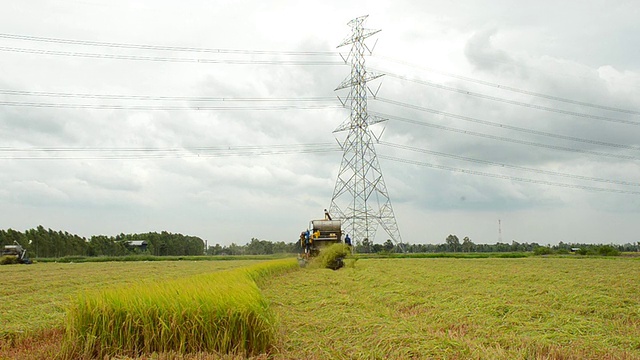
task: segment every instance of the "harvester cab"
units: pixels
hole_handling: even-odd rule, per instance
[[[32,262],[26,255],[27,251],[18,243],[14,241],[14,245],[5,245],[2,251],[2,256],[4,257],[15,258],[17,263],[27,264],[31,264]]]

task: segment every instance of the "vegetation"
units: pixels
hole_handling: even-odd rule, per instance
[[[268,260],[291,257],[291,254],[257,255],[221,255],[207,256],[203,255],[197,256],[157,256],[141,254],[139,255],[113,256],[87,257],[85,256],[67,256],[60,258],[42,258],[38,259],[38,262],[72,263],[97,262],[118,262],[141,261],[217,261],[240,260]]]
[[[0,246],[17,243],[27,250],[31,258],[58,258],[68,256],[120,256],[144,253],[157,256],[170,255],[178,256],[193,255],[203,255],[204,241],[197,237],[174,234],[168,232],[139,234],[121,234],[114,237],[109,237],[101,235],[92,237],[88,239],[66,232],[56,231],[39,226],[35,229],[27,230],[23,233],[12,229],[0,230]],[[144,246],[136,246],[132,244],[137,241],[144,242]]]
[[[6,265],[17,264],[20,262],[18,258],[14,256],[1,256],[0,259],[0,265]]]
[[[246,245],[237,245],[233,243],[228,246],[222,246],[218,243],[206,250],[208,255],[260,255],[283,254],[293,254],[300,253],[302,250],[298,241],[289,243],[286,243],[282,241],[273,242],[266,240],[260,240],[256,238],[252,238]]]
[[[65,356],[69,358],[102,358],[106,356],[123,355],[135,356],[149,353],[174,351],[178,353],[214,352],[227,353],[254,354],[267,352],[272,345],[276,332],[275,318],[256,283],[271,274],[284,272],[299,267],[294,259],[285,259],[258,264],[250,267],[179,279],[104,290],[98,293],[80,295],[73,303],[68,312]]]
[[[94,257],[107,258],[135,256],[131,260],[141,259],[137,256],[147,256],[150,261],[153,256],[199,256],[203,255],[216,256],[294,254],[302,252],[299,242],[270,241],[253,238],[243,246],[233,243],[224,246],[217,244],[205,248],[205,241],[197,237],[165,232],[138,234],[122,234],[115,236],[94,235],[88,239],[75,235],[38,226],[23,233],[12,229],[0,230],[0,246],[17,242],[27,250],[30,258],[41,259],[84,259]],[[394,244],[390,239],[381,244],[375,244],[366,239],[354,244],[354,252],[359,254],[428,253],[452,253],[456,254],[485,253],[524,253],[549,254],[566,254],[571,252],[576,254],[610,256],[626,252],[640,252],[640,242],[617,245],[597,245],[560,242],[556,245],[543,246],[537,243],[520,243],[514,240],[510,243],[476,244],[468,237],[464,237],[461,242],[456,235],[450,234],[442,244]],[[143,246],[134,242],[144,242]]]
[[[294,275],[275,277],[262,288],[281,320],[281,330],[274,359],[326,359],[330,358],[353,359],[419,358],[454,359],[640,359],[640,284],[633,275],[640,271],[640,261],[627,258],[555,258],[530,257],[515,259],[360,259],[355,266],[333,271],[322,269],[305,269]]]
[[[176,279],[252,265],[263,261],[251,260],[207,261],[139,262],[63,263],[38,263],[27,266],[5,266],[0,269],[2,284],[0,288],[0,338],[35,334],[47,329],[63,328],[64,324],[65,309],[69,306],[71,299],[88,290],[98,290],[114,286],[135,286],[135,284]]]
[[[457,236],[449,234],[443,244],[406,244],[403,249],[397,246],[393,247],[392,252],[425,253],[442,253],[446,252],[459,253],[489,253],[512,252],[516,253],[531,252],[543,252],[557,254],[566,254],[572,252],[576,252],[572,249],[579,249],[578,254],[590,255],[594,254],[592,250],[601,247],[609,247],[620,252],[640,252],[640,242],[629,243],[617,245],[601,245],[574,243],[565,243],[561,241],[556,245],[552,245],[544,246],[537,243],[521,243],[514,240],[510,243],[506,243],[498,242],[494,244],[476,244],[468,237],[463,237],[462,243]],[[384,252],[384,245],[372,245],[368,248],[360,243],[356,248],[357,252],[361,253],[378,252]],[[612,252],[607,255],[613,255]]]
[[[382,252],[378,253],[367,253],[355,254],[354,257],[361,259],[374,258],[372,259],[381,258],[392,258],[396,259],[405,258],[411,258],[415,259],[424,258],[447,258],[470,259],[493,258],[525,258],[533,255],[533,253],[525,252],[493,252],[471,253],[440,252],[438,253],[397,253]]]
[[[347,244],[337,243],[325,248],[321,250],[318,256],[311,261],[317,267],[328,269],[336,270],[344,266],[344,261],[347,256],[351,254],[351,249]]]
[[[640,270],[640,258],[552,257],[530,256],[526,258],[357,258],[338,271],[308,268],[291,274],[271,276],[271,270],[262,268],[263,274],[252,272],[259,280],[262,293],[279,322],[271,351],[257,355],[255,359],[395,358],[480,359],[640,359],[640,285],[633,275]],[[178,262],[123,262],[74,264],[46,263],[1,268],[4,286],[0,290],[0,359],[53,359],[59,352],[63,339],[64,309],[87,288],[137,287],[146,282],[182,278],[258,263],[254,261],[182,261]],[[227,355],[213,351],[184,355],[176,351],[141,356],[140,359],[243,359],[247,354]]]

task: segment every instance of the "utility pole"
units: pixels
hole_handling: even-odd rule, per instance
[[[498,221],[498,242],[501,243],[502,241],[501,223],[501,222],[500,218]]]
[[[343,142],[338,141],[343,151],[343,155],[330,206],[330,213],[343,221],[345,231],[360,244],[366,240],[373,243],[378,225],[382,226],[392,241],[402,246],[402,241],[374,146],[374,137],[368,126],[386,120],[367,114],[367,91],[371,92],[366,83],[383,76],[367,71],[365,64],[365,51],[372,53],[365,43],[367,39],[381,30],[364,29],[363,25],[368,15],[351,20],[348,24],[352,29],[352,33],[337,48],[351,44],[350,51],[344,61],[351,64],[351,74],[334,90],[351,89],[345,99],[340,99],[343,105],[351,110],[350,115],[333,133],[347,131],[347,136]]]

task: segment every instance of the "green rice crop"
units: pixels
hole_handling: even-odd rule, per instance
[[[299,266],[294,259],[284,259],[257,264],[249,267],[195,276],[163,282],[144,283],[79,295],[68,310],[64,358],[100,358],[117,355],[136,356],[144,354],[169,352],[186,353],[213,352],[252,355],[269,351],[276,334],[276,319],[256,282],[271,275],[295,269]]]
[[[128,286],[142,282],[163,281],[249,266],[264,261],[250,260],[231,260],[229,261],[189,261],[149,262],[65,263],[43,263],[39,262],[29,265],[0,266],[0,277],[3,281],[0,290],[0,339],[8,337],[25,337],[44,330],[64,327],[67,308],[73,299],[77,298],[78,294],[88,291],[96,291],[109,288]],[[1,343],[0,345],[0,359],[3,359]]]

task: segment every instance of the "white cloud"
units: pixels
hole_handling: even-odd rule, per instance
[[[345,135],[331,133],[349,114],[344,110],[111,110],[42,108],[0,105],[0,147],[32,148],[21,152],[0,151],[0,206],[4,227],[26,229],[40,224],[85,235],[167,230],[200,236],[212,243],[245,243],[253,237],[290,241],[329,205],[341,154],[309,154],[294,150],[285,155],[227,156],[197,148],[263,146],[262,153],[275,145],[333,143]],[[43,1],[8,4],[0,16],[0,33],[121,43],[250,50],[332,51],[349,33],[348,20],[369,13],[368,28],[383,29],[368,65],[413,79],[421,79],[477,93],[562,110],[640,122],[639,115],[596,109],[503,90],[504,86],[625,109],[640,110],[640,70],[635,25],[639,9],[627,2],[553,3],[554,12],[547,11],[552,2],[385,2],[303,2],[191,1],[177,5],[172,2],[90,1],[61,2]],[[448,234],[469,235],[476,243],[497,241],[496,219],[503,218],[505,240],[553,243],[558,241],[633,242],[640,197],[566,188],[445,171],[381,159],[381,165],[405,242],[442,242]],[[72,93],[239,98],[282,98],[346,96],[332,90],[350,73],[347,66],[308,66],[242,65],[119,60],[4,52],[0,58],[0,89]],[[493,162],[599,178],[629,181],[639,178],[637,160],[610,158],[530,146],[469,135],[474,132],[511,139],[636,157],[638,151],[534,135],[386,104],[369,98],[371,110],[460,130],[456,132],[391,120],[384,125],[383,141]],[[486,121],[608,143],[638,146],[639,127],[516,106],[387,77],[381,79],[380,97]],[[615,188],[623,186],[529,172],[396,149],[380,145],[378,153],[407,160],[542,181]],[[215,53],[140,50],[0,39],[0,46],[115,55],[185,58],[229,58]],[[203,102],[120,100],[0,95],[0,101],[199,107]],[[76,160],[10,160],[13,156],[76,156]],[[137,152],[127,160],[111,149],[165,149],[159,152]],[[44,152],[41,148],[102,148],[97,152]],[[449,72],[503,86],[498,88],[444,75]],[[119,159],[96,159],[110,153]],[[390,57],[419,66],[399,64]],[[379,228],[378,241],[385,236]]]

